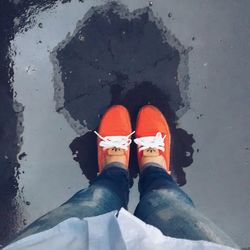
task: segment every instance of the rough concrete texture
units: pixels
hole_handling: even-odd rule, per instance
[[[6,211],[9,203],[1,202],[1,220],[11,216],[12,220],[6,221],[5,226],[9,228],[8,235],[1,233],[1,243],[5,242],[17,231],[43,214],[59,205],[81,188],[85,187],[96,174],[94,137],[89,130],[95,129],[106,107],[113,103],[121,103],[127,106],[134,116],[141,105],[149,102],[160,107],[166,116],[170,120],[174,143],[172,148],[174,176],[191,196],[200,210],[219,225],[242,247],[249,247],[250,243],[249,233],[250,229],[250,200],[248,192],[250,188],[250,134],[248,130],[250,123],[249,99],[250,91],[249,75],[250,71],[250,2],[246,0],[235,1],[231,0],[193,0],[185,1],[165,0],[145,1],[125,0],[112,2],[103,0],[69,1],[19,1],[2,2],[1,10],[5,9],[9,14],[1,13],[2,20],[0,30],[3,37],[2,42],[1,61],[6,69],[1,72],[0,113],[0,155],[1,159],[0,174],[1,185],[8,179],[12,190],[4,183],[1,199],[10,201],[14,210]],[[130,211],[134,209],[138,200],[137,184],[138,178],[135,178],[130,197]],[[13,161],[6,171],[6,153],[5,148]],[[132,176],[136,177],[137,170],[133,167]],[[113,4],[114,12],[108,13]],[[23,116],[23,132],[20,125]],[[21,103],[17,107],[14,102]]]

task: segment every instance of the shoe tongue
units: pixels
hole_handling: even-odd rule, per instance
[[[149,148],[144,150],[143,151],[143,156],[148,157],[153,157],[161,155],[160,154],[159,150],[154,148]]]
[[[126,150],[123,149],[114,147],[112,148],[107,149],[107,154],[111,156],[120,156],[124,155],[124,151]]]

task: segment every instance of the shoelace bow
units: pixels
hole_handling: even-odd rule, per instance
[[[139,147],[139,151],[145,150],[151,148],[157,149],[163,151],[164,153],[165,149],[165,146],[164,141],[166,137],[166,135],[162,136],[163,135],[159,132],[157,132],[155,136],[152,136],[142,137],[134,139],[134,141]]]
[[[115,148],[113,147],[120,148],[126,150],[128,150],[128,146],[131,144],[132,140],[132,139],[129,138],[131,135],[135,133],[135,131],[134,131],[127,136],[110,136],[102,137],[98,132],[94,131],[94,132],[101,140],[99,144],[105,150],[111,148]]]

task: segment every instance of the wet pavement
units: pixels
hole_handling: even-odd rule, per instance
[[[249,77],[250,71],[250,15],[249,11],[250,3],[246,1],[191,1],[187,2],[163,1],[78,1],[32,1],[12,0],[1,4],[1,52],[0,129],[0,244],[6,243],[19,230],[43,214],[59,205],[94,179],[97,173],[95,136],[92,131],[97,128],[100,119],[106,108],[113,104],[123,104],[130,110],[133,126],[140,107],[148,103],[158,106],[169,121],[173,140],[171,164],[174,178],[191,196],[200,209],[230,235],[242,248],[250,245],[249,237],[250,221],[249,215],[250,203],[248,192],[250,188],[249,174],[250,146],[250,134],[247,129],[250,123],[249,99],[250,89]],[[138,170],[136,159],[132,158],[130,164],[131,181],[130,210],[134,209],[138,200],[137,184],[138,180]]]

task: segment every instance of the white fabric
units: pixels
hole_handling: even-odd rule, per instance
[[[234,248],[228,247],[204,241],[195,241],[179,239],[164,236],[161,231],[154,227],[146,224],[122,208],[116,217],[117,211],[113,211],[103,215],[83,219],[73,218],[68,219],[62,222],[53,228],[43,232],[29,236],[14,243],[4,248],[4,250],[88,250],[138,250],[177,250],[175,249],[196,250],[210,249],[217,250],[229,250]]]
[[[159,132],[154,136],[152,136],[142,137],[134,139],[134,141],[139,147],[139,151],[145,150],[151,148],[157,149],[163,151],[163,152],[165,151],[164,142],[166,135],[162,136],[163,135]]]
[[[105,150],[111,148],[115,148],[113,147],[120,148],[126,150],[128,150],[128,146],[131,144],[132,140],[129,137],[135,132],[133,132],[127,136],[110,136],[102,137],[98,132],[94,131],[94,132],[101,140],[99,144]]]

